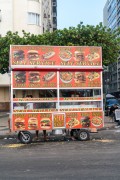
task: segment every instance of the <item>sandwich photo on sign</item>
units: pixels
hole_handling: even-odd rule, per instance
[[[51,52],[48,52],[42,55],[43,60],[49,59],[53,57],[55,54],[55,52],[53,51],[49,51]]]
[[[39,83],[40,81],[40,72],[34,71],[32,71],[28,73],[28,79],[30,83]]]

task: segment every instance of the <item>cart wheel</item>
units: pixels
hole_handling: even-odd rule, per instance
[[[32,134],[30,132],[26,131],[21,131],[19,135],[19,139],[21,143],[26,144],[28,144],[32,142]]]
[[[90,139],[90,135],[89,131],[84,129],[85,130],[80,130],[78,134],[78,139],[82,141],[86,141]]]

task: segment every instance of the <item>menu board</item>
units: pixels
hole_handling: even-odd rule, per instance
[[[13,88],[25,88],[23,87],[28,88],[52,88],[57,87],[57,77],[56,72],[50,71],[14,71],[12,72],[13,74]]]
[[[71,68],[80,67],[102,67],[102,56],[101,47],[93,46],[42,46],[18,45],[12,45],[10,49],[11,49],[10,52],[11,56],[10,61],[11,67],[19,66],[19,68],[23,68],[23,66],[27,67],[29,65],[30,67],[35,66],[39,67],[40,68],[47,67],[51,67],[55,68],[59,66],[60,67],[62,68],[67,67]]]
[[[59,87],[57,86],[58,84],[60,88],[83,87],[101,87],[101,72],[97,71],[91,71],[87,72],[81,71],[59,71],[59,79],[57,83],[57,72],[55,71],[13,71],[13,88],[51,88],[55,88]]]
[[[94,127],[99,128],[103,127],[103,113],[101,112],[79,112],[77,113],[73,112],[70,112],[66,113],[66,128],[76,129],[77,128],[92,128]]]
[[[26,114],[26,113],[17,114],[13,114],[12,129],[20,131],[21,130],[50,130],[53,128],[65,128],[69,129],[84,128],[94,128],[94,127],[98,128],[102,128],[103,126],[103,112],[101,111],[96,111],[92,112],[92,111],[90,112],[73,112],[57,113],[52,116],[52,113],[30,113]],[[65,122],[66,120],[66,124]]]
[[[93,71],[95,72],[90,71],[90,72],[77,71],[73,72],[71,71],[68,71],[64,72],[60,72],[60,85],[58,86],[66,88],[65,87],[69,88],[68,87],[70,88],[71,87],[101,87],[101,72],[97,72]]]
[[[52,128],[52,114],[50,113],[44,114],[40,113],[42,114],[36,113],[30,113],[26,114],[25,112],[25,114],[21,113],[22,114],[13,114],[13,130],[41,130],[39,129],[43,130],[46,129],[44,130],[48,130]]]

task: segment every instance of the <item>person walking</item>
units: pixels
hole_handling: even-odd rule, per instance
[[[109,114],[109,116],[112,121],[112,122],[116,121],[115,112],[116,109],[118,109],[118,105],[117,104],[113,104],[115,105],[111,106]]]

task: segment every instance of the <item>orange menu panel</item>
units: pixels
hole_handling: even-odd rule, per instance
[[[28,114],[13,114],[13,130],[41,130],[39,129],[43,130],[45,129],[47,130],[52,129],[52,116],[51,112],[49,115],[49,113],[45,114],[36,113],[32,114],[34,113],[30,113]]]
[[[39,72],[41,71],[13,71],[13,88],[25,88],[23,87],[30,88],[35,88],[33,87],[40,88],[48,88],[46,87],[52,88],[57,87],[57,77],[56,72],[51,72],[51,71],[49,72],[45,71]]]
[[[60,72],[60,87],[70,87],[68,88],[73,87],[101,87],[101,73],[99,72],[82,72],[76,71],[78,72],[65,71],[67,72]]]
[[[102,66],[102,60],[101,51],[101,47],[89,46],[25,46],[27,45],[23,46],[12,45],[11,48],[11,66],[20,65],[22,65],[21,69],[23,66],[30,65],[31,67],[35,65],[42,67],[45,66],[59,66],[64,67],[68,66],[72,68],[74,66],[97,66]]]
[[[98,128],[102,128],[103,126],[103,112],[97,111],[93,112],[65,112],[65,115],[60,113],[57,114],[52,116],[52,113],[31,113],[25,114],[27,113],[17,114],[13,114],[13,121],[12,127],[13,125],[13,130],[19,131],[22,130],[51,130],[53,127],[56,128],[64,127],[64,123],[66,120],[65,127],[65,128],[69,129],[90,128],[94,128],[94,127]],[[53,121],[55,123],[52,123],[52,119]],[[52,118],[53,116],[53,120]]]
[[[57,72],[53,71],[17,71],[13,71],[13,88],[22,88],[26,87],[27,88],[57,88]],[[85,72],[76,71],[74,72],[67,71],[63,72],[64,71],[60,72],[59,73],[59,81],[58,83],[60,88],[83,87],[101,87],[101,72],[91,72],[93,71]]]

